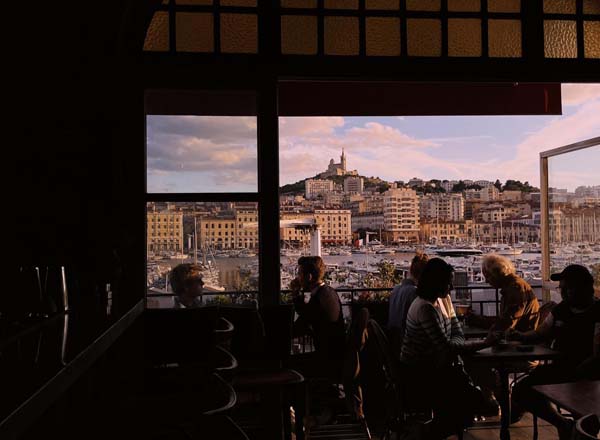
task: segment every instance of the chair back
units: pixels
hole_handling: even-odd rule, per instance
[[[144,336],[145,360],[152,365],[162,365],[172,363],[181,363],[205,360],[207,355],[215,347],[215,329],[219,310],[215,307],[203,307],[199,308],[179,309],[148,309],[144,311]]]
[[[395,419],[398,406],[398,396],[394,364],[388,339],[380,326],[375,320],[369,319],[367,323],[367,332],[366,341],[360,355],[361,383],[363,390],[364,411],[369,424],[376,429],[380,428],[388,424],[390,420]]]
[[[599,439],[598,434],[600,431],[600,422],[599,417],[595,414],[590,414],[580,418],[576,422],[575,429],[573,432],[572,440],[576,440]]]
[[[265,331],[262,317],[257,308],[221,305],[219,308],[219,317],[224,319],[233,325],[233,332],[231,333],[230,350],[237,360],[241,362],[262,356],[265,348]]]

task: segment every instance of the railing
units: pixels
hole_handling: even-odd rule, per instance
[[[499,289],[488,285],[478,285],[459,286],[455,286],[453,299],[458,302],[463,298],[470,303],[472,310],[477,309],[479,315],[485,315],[485,304],[495,304],[495,317],[499,312],[500,296]],[[351,308],[355,304],[376,304],[387,303],[387,299],[393,288],[385,287],[364,287],[362,288],[337,288],[336,290],[342,301],[342,306]],[[255,303],[258,299],[258,290],[244,290],[242,291],[229,291],[205,293],[205,296],[214,298],[208,300],[210,304],[234,304]],[[494,299],[472,300],[472,291],[484,291],[487,290],[494,290]],[[281,289],[282,303],[290,303],[287,297],[292,291],[288,289]],[[148,294],[146,298],[174,297],[174,293],[166,293],[162,294]],[[532,289],[541,289],[543,285],[531,285]],[[468,297],[465,299],[465,295],[468,291]],[[361,294],[365,300],[360,300]]]

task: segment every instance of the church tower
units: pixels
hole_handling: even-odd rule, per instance
[[[347,171],[346,162],[346,158],[344,150],[344,148],[342,149],[341,160],[341,166],[344,173]]]

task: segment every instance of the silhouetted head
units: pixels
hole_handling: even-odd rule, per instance
[[[202,288],[204,284],[202,277],[202,270],[201,266],[195,264],[187,263],[185,264],[180,264],[173,268],[170,275],[170,282],[173,292],[178,296],[196,297],[202,294]]]
[[[442,259],[438,258],[433,258],[427,262],[423,270],[418,284],[416,293],[419,297],[432,302],[439,298],[445,297],[449,294],[453,287],[453,267]]]
[[[411,277],[418,283],[424,268],[426,264],[429,260],[429,258],[427,254],[421,252],[417,252],[415,256],[412,259],[409,271]]]
[[[298,259],[298,277],[304,290],[310,290],[322,282],[325,274],[325,265],[322,258],[318,256],[303,256]]]
[[[592,275],[586,267],[577,264],[573,264],[564,268],[562,272],[553,274],[549,277],[554,281],[558,281],[562,299],[575,307],[587,307],[593,302],[594,292],[594,280]]]
[[[487,254],[482,261],[482,272],[487,282],[494,287],[501,287],[502,282],[506,277],[515,273],[515,268],[512,262],[506,257],[496,254]]]

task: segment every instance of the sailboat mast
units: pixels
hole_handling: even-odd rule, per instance
[[[194,264],[198,265],[197,254],[197,218],[194,212]]]

